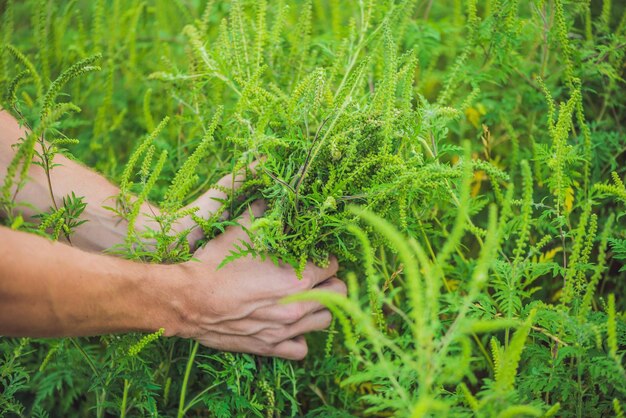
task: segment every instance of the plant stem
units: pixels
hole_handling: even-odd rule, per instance
[[[102,391],[101,395],[96,394],[96,407],[97,411],[96,416],[99,418],[103,416],[104,411],[103,407],[106,396],[106,385],[101,375],[97,369],[94,362],[89,355],[80,345],[75,338],[69,338],[70,341],[86,360],[89,366],[102,385]]]
[[[126,416],[127,404],[128,390],[129,392],[130,383],[128,379],[124,379],[124,384],[123,395],[120,413],[120,418],[125,418]]]
[[[223,382],[219,382],[207,387],[204,389],[193,398],[183,410],[183,415],[194,405],[199,401],[202,396],[203,395],[212,389],[213,389],[221,384]]]
[[[185,411],[185,399],[188,381],[196,354],[198,349],[199,344],[196,340],[193,344],[188,360],[183,381],[181,389],[179,405],[177,417],[180,418],[184,417]]]
[[[69,338],[70,342],[73,344],[86,360],[88,364],[103,386],[104,388],[104,381],[97,369],[94,362],[88,354],[78,343],[75,338]]]

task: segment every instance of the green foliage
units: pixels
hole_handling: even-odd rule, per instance
[[[613,184],[596,184],[595,186],[596,190],[612,196],[620,201],[624,204],[626,204],[626,187],[616,172],[611,172],[612,176]]]
[[[164,328],[162,328],[157,331],[153,333],[146,335],[128,349],[128,354],[131,356],[135,356],[139,354],[146,346],[156,340],[164,334]]]
[[[269,210],[248,229],[252,244],[238,243],[223,263],[247,256],[291,263],[299,272],[309,259],[323,265],[330,254],[338,255],[350,292],[347,298],[316,291],[297,296],[326,303],[336,319],[325,338],[310,338],[310,357],[299,363],[215,351],[159,333],[60,340],[0,339],[0,416],[26,415],[167,416],[250,416],[622,416],[626,396],[624,299],[626,266],[624,105],[625,9],[619,2],[455,0],[438,2],[390,1],[137,1],[0,1],[0,84],[2,105],[33,131],[19,142],[0,191],[0,211],[7,226],[70,241],[86,205],[74,194],[58,201],[49,187],[51,207],[32,223],[23,221],[19,192],[33,163],[42,167],[48,178],[58,152],[69,153],[118,182],[122,191],[112,212],[129,222],[127,240],[113,252],[143,262],[179,262],[192,258],[185,231],[175,232],[172,225],[194,210],[186,205],[226,173],[244,170],[254,160],[263,160],[240,189],[226,198],[224,209],[236,216],[254,199],[265,198]],[[193,216],[209,240],[231,224],[218,213]],[[162,206],[156,229],[138,233],[141,205],[149,200]]]

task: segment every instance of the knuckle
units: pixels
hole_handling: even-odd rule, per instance
[[[269,329],[259,334],[259,338],[267,344],[274,345],[282,341],[286,338],[286,333],[284,327],[279,329]]]
[[[262,341],[256,349],[256,354],[263,356],[269,356],[273,355],[273,346],[267,343],[263,342]]]
[[[332,315],[329,310],[324,310],[323,313],[322,323],[324,329],[330,326],[330,325],[332,321]]]
[[[308,288],[308,282],[311,280],[307,271],[303,272],[301,277],[298,277],[291,266],[288,268],[277,269],[275,274],[278,276],[285,287],[285,291],[289,293],[293,293],[299,291],[304,290]]]
[[[298,321],[304,315],[304,311],[301,305],[296,303],[286,305],[283,309],[282,315],[283,322],[290,324]]]
[[[308,352],[308,347],[306,343],[302,343],[304,344],[299,345],[297,349],[295,350],[293,359],[298,361],[302,360],[307,356]]]
[[[339,293],[345,296],[347,295],[348,291],[346,283],[341,280],[337,279],[337,281],[338,293]]]
[[[335,256],[331,256],[330,258],[329,267],[330,269],[333,273],[334,274],[338,271],[339,267],[338,261],[336,257]]]
[[[300,289],[307,289],[311,287],[314,282],[315,278],[315,276],[313,272],[309,269],[305,269],[302,273],[302,277],[298,280],[297,287]]]
[[[250,207],[252,212],[256,217],[260,216],[264,213],[267,208],[267,204],[264,200],[260,199],[253,202]]]
[[[275,342],[270,332],[263,332],[258,334],[257,334],[256,338],[261,341],[262,345],[264,346],[272,344]]]
[[[288,339],[289,335],[288,330],[286,327],[282,327],[274,332],[273,337],[273,341],[276,345],[277,344]]]

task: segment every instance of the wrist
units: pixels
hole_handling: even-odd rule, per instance
[[[183,324],[185,300],[182,293],[184,278],[180,271],[180,265],[163,265],[155,264],[146,266],[142,281],[141,288],[139,292],[140,298],[148,302],[143,304],[145,309],[145,326],[149,332],[153,332],[163,328],[165,336],[179,336]]]
[[[195,337],[202,321],[195,300],[202,299],[202,304],[212,306],[212,302],[208,299],[213,292],[209,291],[207,296],[207,286],[211,278],[208,270],[200,275],[193,271],[198,267],[194,260],[186,263],[171,265],[155,265],[156,270],[153,276],[153,285],[150,290],[153,299],[159,308],[159,312],[155,314],[151,320],[150,328],[156,330],[160,328],[165,328],[164,336],[176,336],[186,338]],[[202,283],[198,283],[201,279]]]

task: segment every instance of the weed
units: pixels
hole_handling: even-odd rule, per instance
[[[71,240],[85,206],[79,195],[56,198],[50,182],[51,209],[31,224],[22,219],[20,193],[31,164],[40,164],[49,177],[57,152],[70,153],[120,183],[121,193],[113,210],[129,224],[127,242],[115,251],[126,258],[154,262],[181,262],[192,256],[185,232],[173,232],[172,225],[190,212],[185,205],[224,174],[242,169],[259,158],[258,173],[225,201],[225,210],[238,215],[252,199],[265,198],[270,208],[249,228],[252,244],[235,248],[225,262],[241,257],[273,257],[301,270],[308,259],[322,265],[331,253],[339,256],[350,291],[348,298],[313,291],[296,298],[321,300],[334,313],[334,324],[326,338],[310,339],[311,355],[301,363],[214,351],[184,340],[160,338],[161,333],[58,340],[0,339],[0,415],[147,415],[186,416],[208,408],[212,416],[511,416],[622,416],[626,400],[624,286],[626,252],[624,107],[625,9],[619,2],[458,0],[446,2],[384,1],[235,1],[57,2],[0,0],[0,86],[3,106],[33,130],[18,146],[0,193],[0,206],[6,226]],[[134,225],[144,201],[160,202],[159,230],[138,232]],[[209,218],[193,217],[209,240],[225,227],[218,212]]]

